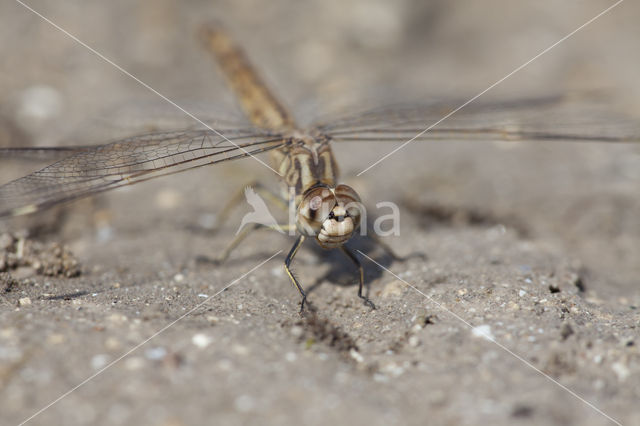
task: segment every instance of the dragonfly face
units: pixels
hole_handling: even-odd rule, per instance
[[[361,218],[361,199],[352,187],[342,184],[332,188],[327,185],[319,184],[306,191],[297,209],[296,225],[300,233],[309,237],[314,237],[320,246],[326,249],[336,248],[341,246],[352,237],[359,227]]]

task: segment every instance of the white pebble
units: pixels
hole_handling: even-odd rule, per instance
[[[210,345],[212,341],[211,337],[207,335],[202,333],[198,333],[193,335],[191,340],[193,344],[199,348],[203,349]]]
[[[630,374],[630,371],[627,366],[620,362],[615,362],[617,363],[612,364],[612,368],[617,377],[619,381],[625,381]]]
[[[382,367],[381,369],[384,373],[389,375],[393,377],[398,377],[404,373],[405,369],[401,366],[397,364],[394,362],[390,362]]]
[[[364,359],[363,357],[356,349],[352,348],[349,353],[352,359],[353,358],[356,362],[361,363],[365,360]]]
[[[416,336],[411,336],[408,340],[408,342],[409,346],[413,347],[417,347],[420,343],[420,341],[418,337]]]
[[[520,297],[524,297],[527,294],[526,291],[522,290],[519,290],[519,295]]]
[[[32,304],[31,299],[28,297],[23,297],[25,298],[20,298],[18,302],[19,306],[28,306]]]
[[[489,325],[479,325],[481,326],[477,326],[472,329],[472,333],[474,337],[481,337],[486,339],[487,340],[493,341],[494,340],[494,336],[492,335],[491,328]]]

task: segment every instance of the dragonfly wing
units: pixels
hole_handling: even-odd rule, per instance
[[[70,146],[66,147],[27,147],[5,148],[0,148],[0,161],[11,161],[18,160],[32,162],[57,161],[77,153],[94,148],[96,146]]]
[[[30,213],[61,203],[101,192],[198,167],[250,156],[280,147],[287,143],[280,135],[252,129],[234,131],[227,130],[224,137],[209,130],[201,130],[157,133],[133,137],[101,145],[70,152],[69,156],[38,171],[0,186],[0,218]]]
[[[326,123],[316,125],[317,129],[337,141],[381,141],[404,142],[410,140],[498,140],[624,142],[640,142],[640,125],[638,121],[607,110],[597,102],[572,102],[559,96],[533,99],[474,104],[458,109],[465,102],[455,103],[434,102],[428,105],[399,105],[367,111]]]

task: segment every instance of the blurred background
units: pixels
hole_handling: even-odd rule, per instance
[[[275,91],[302,117],[337,106],[381,102],[471,97],[603,11],[612,1],[514,2],[492,0],[483,2],[435,0],[290,2],[286,1],[191,1],[151,0],[147,1],[113,1],[108,4],[77,2],[58,4],[34,1],[29,5],[171,99],[225,104],[230,98],[209,58],[193,36],[200,24],[213,20],[223,23],[236,38],[242,42]],[[36,143],[53,142],[93,120],[101,119],[109,108],[149,100],[164,105],[156,96],[14,1],[3,4],[1,102],[5,117],[34,138]],[[605,91],[625,100],[625,108],[638,110],[638,84],[634,70],[640,57],[633,45],[637,5],[625,2],[491,91],[487,96],[518,97],[572,91]],[[28,102],[40,93],[39,111]]]

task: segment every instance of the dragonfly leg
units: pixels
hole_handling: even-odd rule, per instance
[[[367,296],[363,295],[364,279],[364,270],[359,260],[354,253],[349,250],[346,246],[342,245],[340,248],[347,257],[355,264],[359,271],[359,282],[358,297],[364,300],[365,304],[373,309],[377,309],[373,303]]]
[[[221,264],[225,262],[228,258],[230,254],[243,240],[247,238],[249,234],[256,230],[265,229],[288,231],[295,225],[277,225],[271,226],[255,223],[253,223],[244,227],[241,232],[236,235],[236,236],[220,255],[216,257],[214,263]]]
[[[300,235],[297,239],[287,256],[284,263],[285,269],[289,277],[294,285],[302,296],[300,312],[301,313],[303,312],[306,300],[306,295],[304,290],[290,269],[290,265],[295,255],[305,239],[305,235]]]
[[[246,185],[231,198],[217,215],[216,222],[212,230],[212,233],[216,233],[222,227],[229,217],[232,210],[245,200],[245,188],[250,187],[254,189],[261,197],[271,202],[278,207],[287,212],[288,206],[287,204],[282,198],[258,181],[253,181],[247,185]]]

